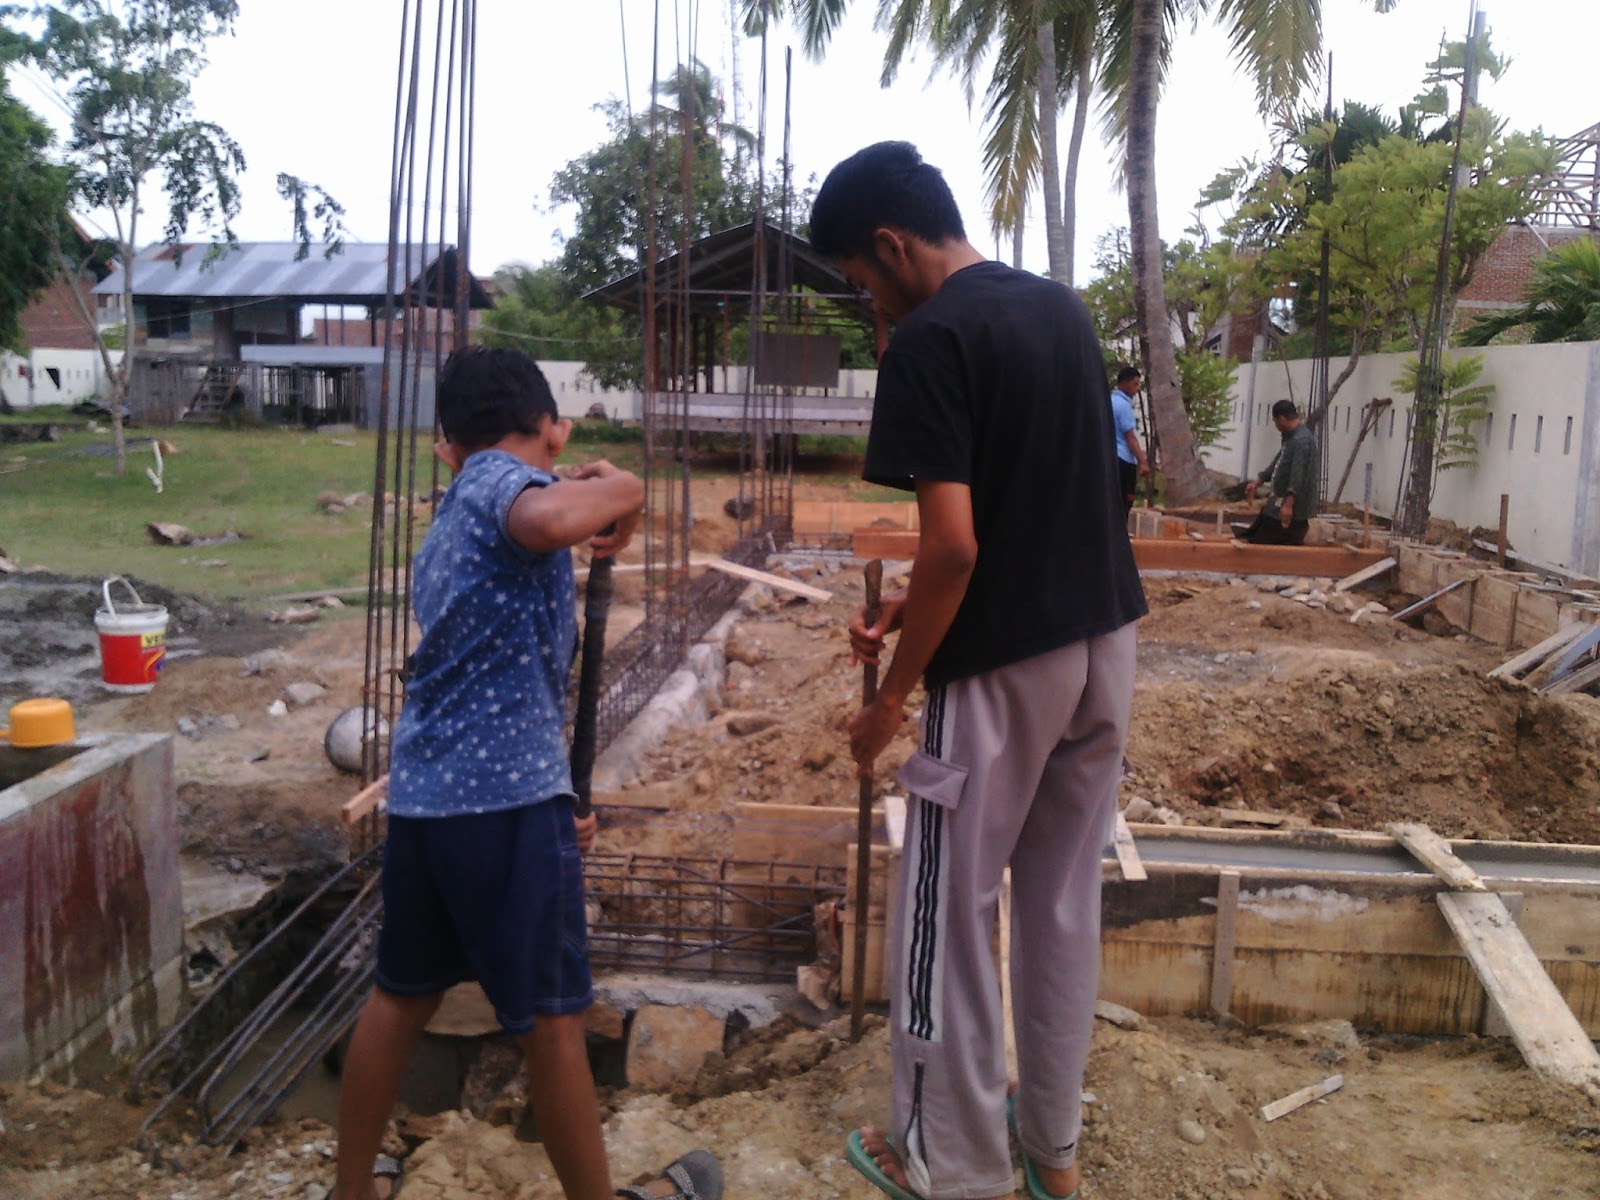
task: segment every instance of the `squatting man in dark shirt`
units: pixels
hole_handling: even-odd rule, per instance
[[[1246,486],[1246,497],[1253,500],[1260,485],[1270,483],[1270,494],[1256,520],[1240,534],[1252,544],[1302,545],[1307,535],[1310,520],[1317,514],[1319,500],[1320,450],[1315,436],[1302,420],[1292,400],[1280,400],[1272,406],[1272,421],[1283,438],[1279,452],[1262,472]]]
[[[850,1162],[893,1200],[1009,1200],[1016,1192],[1007,1123],[1015,1130],[1031,1198],[1077,1197],[1082,1078],[1092,1034],[1098,975],[1101,854],[1113,821],[1133,688],[1136,620],[1147,612],[1117,487],[1103,363],[1088,309],[1068,287],[985,259],[968,241],[949,186],[908,142],[871,145],[835,167],[816,196],[810,239],[897,326],[881,360],[864,478],[916,493],[921,533],[908,589],[888,598],[871,628],[860,614],[848,631],[856,658],[877,663],[892,632],[900,636],[877,697],[849,723],[853,757],[864,778],[899,731],[917,680],[926,684],[919,747],[898,774],[911,796],[890,957],[893,1106],[889,1127],[857,1129],[845,1147]],[[1000,987],[992,950],[997,894],[1008,865],[1013,878],[1013,998],[1020,1078],[1014,1094],[1008,1089]]]

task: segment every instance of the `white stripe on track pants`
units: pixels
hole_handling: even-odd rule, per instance
[[[1132,699],[1136,638],[1133,625],[930,691],[923,719],[922,744],[898,776],[911,794],[891,959],[894,1102],[891,1137],[904,1158],[913,1190],[931,1200],[970,1200],[1009,1195],[1014,1186],[1007,1128],[1001,992],[992,950],[999,892],[1006,867],[1012,868],[1012,968],[1015,1033],[1020,1073],[1018,1119],[1023,1147],[1037,1165],[1064,1168],[1074,1162],[1081,1125],[1080,1092],[1092,1034],[1099,965],[1101,858],[1113,818]]]

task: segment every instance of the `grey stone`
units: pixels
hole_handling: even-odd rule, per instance
[[[1140,796],[1134,796],[1128,802],[1123,811],[1123,815],[1127,821],[1136,823],[1149,821],[1156,811],[1156,806],[1149,800]]]
[[[1226,1174],[1230,1183],[1237,1187],[1242,1188],[1250,1186],[1254,1181],[1254,1174],[1249,1168],[1237,1166],[1227,1168]]]
[[[287,685],[284,690],[284,698],[296,707],[304,707],[314,703],[326,695],[327,689],[320,685],[309,681],[300,681]]]
[[[779,723],[777,718],[768,714],[739,712],[729,714],[726,719],[727,730],[733,735],[741,737],[749,736],[771,728]]]
[[[1206,1139],[1206,1130],[1196,1120],[1186,1118],[1177,1122],[1177,1133],[1182,1140],[1193,1145],[1201,1145]]]
[[[199,726],[193,719],[187,716],[180,716],[176,723],[178,731],[182,734],[191,738],[198,738],[200,734]]]
[[[1330,820],[1343,820],[1344,814],[1342,807],[1334,800],[1330,799],[1323,802],[1319,807],[1319,815]]]

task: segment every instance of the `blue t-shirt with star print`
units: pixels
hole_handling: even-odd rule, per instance
[[[501,450],[472,453],[442,500],[414,564],[413,608],[421,633],[393,743],[388,800],[390,814],[402,817],[448,817],[510,809],[574,795],[564,734],[566,689],[577,647],[575,580],[571,552],[532,553],[512,541],[506,523],[515,500],[528,487],[560,486],[556,478]]]

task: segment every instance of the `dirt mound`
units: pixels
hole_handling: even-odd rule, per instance
[[[1186,680],[1153,684],[1138,691],[1128,755],[1136,768],[1129,789],[1187,812],[1217,805],[1286,811],[1316,818],[1329,800],[1338,805],[1347,824],[1376,829],[1389,820],[1423,820],[1445,836],[1595,842],[1600,839],[1600,706],[1588,697],[1544,697],[1459,665],[1403,668],[1395,663],[1354,658],[1321,662],[1322,651],[1299,659],[1264,654],[1268,677],[1250,686],[1214,690]],[[1273,666],[1285,667],[1290,678],[1270,677]]]

